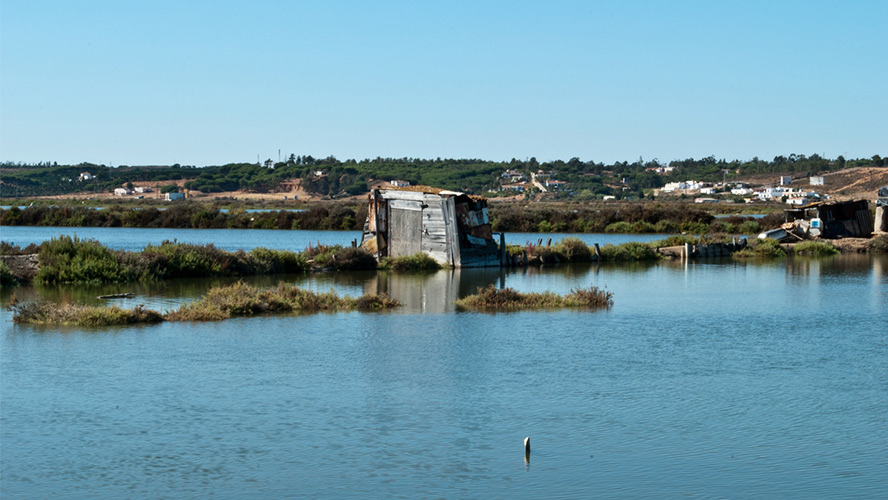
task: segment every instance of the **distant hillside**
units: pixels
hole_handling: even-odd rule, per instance
[[[443,159],[385,158],[340,161],[331,156],[323,159],[291,155],[287,162],[259,164],[243,163],[201,167],[175,165],[167,166],[129,166],[111,167],[86,163],[75,165],[0,163],[0,198],[70,195],[76,193],[107,193],[129,184],[179,187],[204,193],[242,192],[255,193],[293,192],[296,188],[319,197],[336,198],[363,194],[373,182],[399,180],[490,196],[510,196],[520,193],[546,191],[545,196],[558,199],[590,200],[609,195],[618,198],[639,198],[668,182],[690,180],[717,182],[792,175],[797,178],[841,172],[848,172],[849,184],[856,181],[854,172],[867,172],[877,184],[875,172],[885,169],[885,161],[879,154],[867,159],[823,158],[816,154],[809,156],[792,154],[771,160],[727,161],[713,157],[679,160],[663,163],[656,159],[606,164],[574,158],[540,163],[534,158],[501,162],[472,159]],[[865,191],[871,188],[868,183],[854,184]]]

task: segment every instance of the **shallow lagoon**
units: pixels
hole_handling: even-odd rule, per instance
[[[401,310],[382,314],[349,313],[236,319],[220,323],[174,324],[92,330],[14,326],[3,312],[0,399],[3,480],[0,489],[3,497],[167,497],[394,496],[495,497],[880,497],[888,488],[888,425],[888,258],[851,255],[818,260],[798,259],[758,265],[721,261],[622,266],[577,266],[507,271],[484,269],[409,275],[366,273],[283,277],[305,286],[351,294],[384,291],[407,303]],[[456,313],[451,300],[489,283],[526,291],[559,290],[594,284],[614,292],[614,307],[606,311],[547,311],[503,314]],[[167,308],[203,293],[215,280],[184,280],[135,287],[140,296],[123,304]],[[19,296],[90,298],[96,295],[88,286],[17,290]],[[522,439],[531,435],[533,450],[529,464],[524,462]],[[253,279],[272,285],[279,277]]]

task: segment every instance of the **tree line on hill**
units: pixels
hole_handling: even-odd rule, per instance
[[[302,187],[312,193],[333,198],[361,194],[375,181],[403,180],[415,184],[428,185],[475,194],[489,194],[498,190],[503,182],[502,174],[509,170],[525,173],[549,172],[570,187],[555,197],[582,199],[598,199],[611,194],[618,198],[643,196],[645,190],[662,187],[665,183],[690,179],[714,182],[735,179],[754,174],[779,174],[812,175],[855,167],[886,167],[886,161],[879,154],[870,158],[846,159],[842,156],[830,160],[819,155],[790,154],[769,160],[754,158],[748,161],[717,159],[713,156],[661,162],[657,159],[615,162],[610,164],[573,158],[540,163],[534,157],[525,160],[493,161],[477,159],[454,159],[382,158],[341,161],[332,156],[320,158],[292,155],[284,162],[263,164],[253,163],[235,163],[218,166],[126,166],[112,167],[87,163],[64,165],[46,162],[27,164],[8,162],[0,163],[0,198],[59,195],[81,192],[105,193],[128,183],[152,183],[159,189],[176,181],[183,181],[186,189],[209,193],[242,190],[265,193],[283,190],[291,179],[301,179]],[[92,177],[82,178],[81,173],[88,173]]]

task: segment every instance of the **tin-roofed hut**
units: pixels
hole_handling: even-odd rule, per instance
[[[785,210],[785,219],[787,223],[799,223],[804,222],[819,230],[811,236],[819,236],[823,238],[862,237],[868,237],[874,232],[874,224],[873,217],[866,200],[852,201],[839,202],[817,202],[794,209]]]
[[[504,235],[498,232],[499,245],[492,232],[485,198],[426,186],[375,188],[369,194],[369,211],[360,247],[370,252],[379,260],[384,257],[401,257],[423,252],[441,264],[456,267],[483,267],[503,265],[505,254]]]

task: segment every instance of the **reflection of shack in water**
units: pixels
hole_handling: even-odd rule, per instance
[[[477,269],[461,269],[445,270],[433,273],[398,273],[380,272],[364,283],[364,293],[384,293],[404,304],[403,310],[408,312],[441,313],[455,311],[454,302],[459,298],[475,293],[478,288],[493,284],[501,288],[505,286],[505,271],[498,268],[481,268]]]
[[[401,257],[424,253],[443,265],[458,267],[478,267],[501,266],[505,257],[504,235],[499,234],[499,245],[494,239],[488,215],[486,198],[424,186],[410,186],[371,190],[369,194],[369,211],[362,238],[361,247],[373,254],[378,260],[384,257]]]

